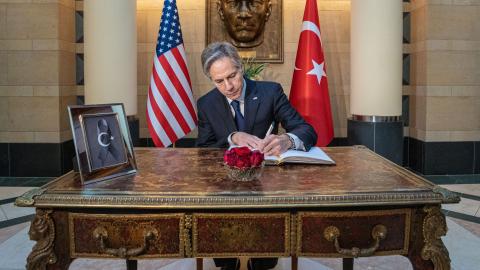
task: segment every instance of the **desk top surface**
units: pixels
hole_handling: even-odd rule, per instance
[[[397,205],[431,203],[446,203],[458,201],[458,197],[446,190],[438,187],[403,168],[383,158],[364,147],[336,147],[323,149],[335,161],[337,165],[298,165],[266,166],[260,179],[252,182],[234,182],[228,179],[223,164],[223,150],[219,149],[176,148],[136,149],[135,153],[138,166],[137,174],[124,176],[113,179],[81,186],[78,174],[71,172],[39,189],[24,194],[16,203],[21,206],[65,207],[166,208],[216,208],[303,207],[382,205]]]

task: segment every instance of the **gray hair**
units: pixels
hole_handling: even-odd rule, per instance
[[[227,42],[215,42],[208,45],[203,51],[201,55],[201,60],[204,74],[209,78],[211,78],[209,72],[211,65],[218,60],[222,58],[227,57],[231,59],[233,64],[238,70],[242,71],[242,62],[237,50],[234,46]]]

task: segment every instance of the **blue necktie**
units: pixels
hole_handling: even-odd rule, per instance
[[[230,103],[233,108],[235,112],[235,120],[237,127],[238,131],[245,131],[245,120],[241,112],[240,108],[240,104],[238,100],[234,100]]]

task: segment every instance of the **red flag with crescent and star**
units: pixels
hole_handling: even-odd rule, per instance
[[[332,117],[325,64],[321,36],[316,0],[307,0],[303,18],[302,29],[300,36],[290,94],[290,101],[293,106],[308,123],[312,125],[318,135],[317,146],[326,146],[332,141],[334,134]]]

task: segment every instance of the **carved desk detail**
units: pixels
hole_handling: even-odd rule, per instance
[[[442,241],[441,237],[446,235],[447,231],[447,227],[445,217],[441,212],[439,206],[425,206],[423,209],[427,214],[424,219],[423,224],[423,230],[424,242],[425,244],[421,252],[422,259],[427,260],[431,260],[436,270],[450,270],[450,260],[448,251]]]
[[[246,183],[231,182],[227,179],[222,164],[223,149],[136,149],[138,174],[82,186],[76,173],[71,172],[36,190],[28,192],[16,200],[16,205],[37,208],[29,233],[31,239],[37,241],[27,259],[27,269],[66,269],[74,258],[125,258],[129,268],[136,259],[163,258],[248,256],[253,257],[292,257],[293,270],[298,256],[348,258],[361,256],[398,255],[407,256],[416,270],[450,270],[449,254],[441,239],[447,232],[445,218],[440,209],[442,203],[454,203],[460,200],[456,194],[440,188],[362,147],[325,148],[325,152],[336,161],[337,166],[290,165],[265,167],[260,180]]]
[[[56,255],[54,253],[55,227],[52,218],[51,219],[52,210],[47,210],[37,209],[36,214],[31,224],[29,232],[29,236],[31,240],[37,241],[27,259],[27,270],[33,270],[46,269],[47,264],[52,264],[56,263],[57,259]]]

